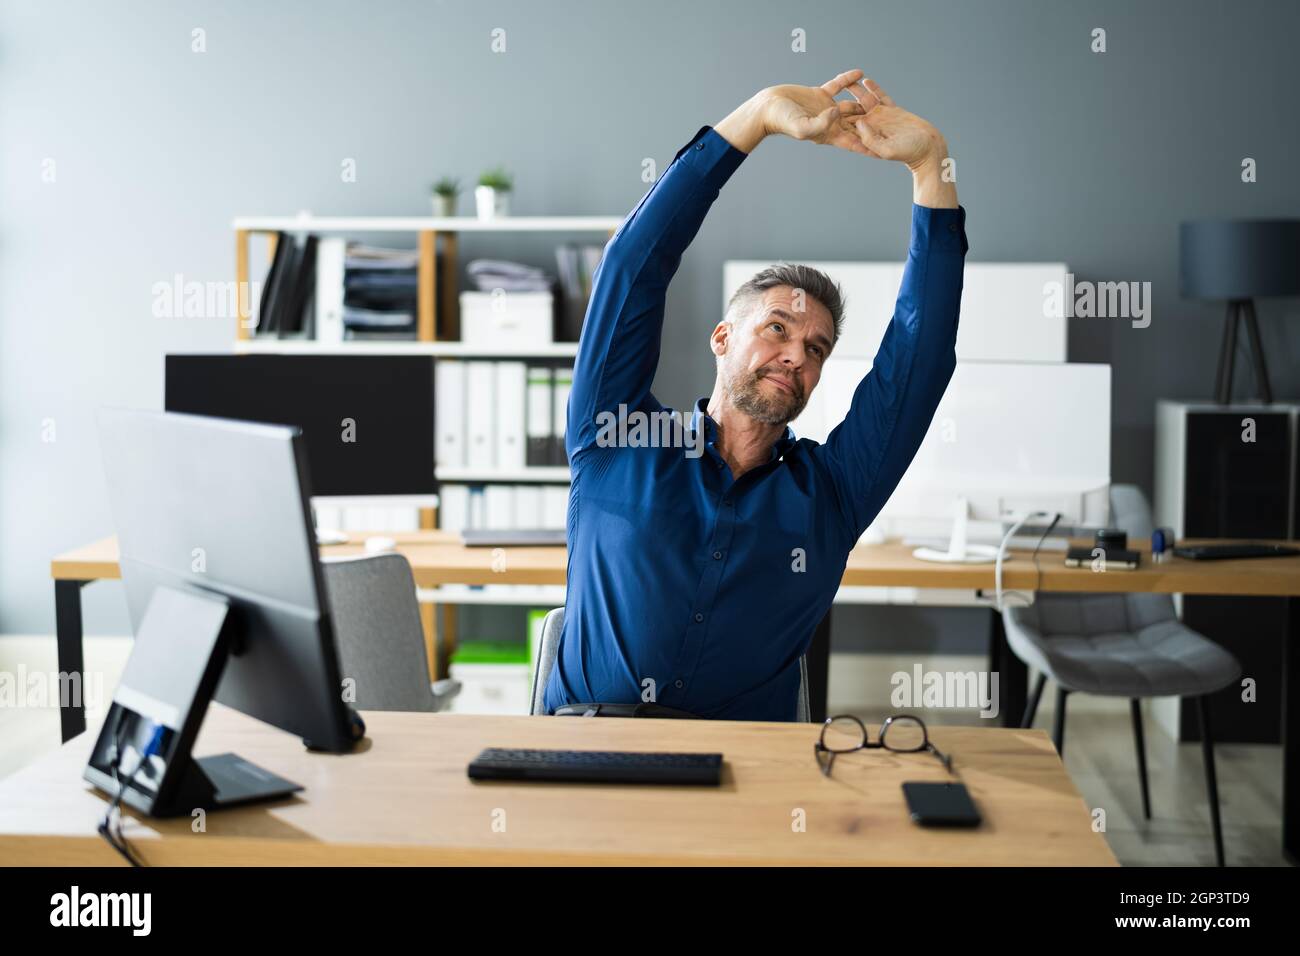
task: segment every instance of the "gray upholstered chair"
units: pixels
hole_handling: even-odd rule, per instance
[[[549,611],[545,617],[539,647],[534,652],[530,715],[541,715],[546,713],[544,704],[545,688],[557,656],[562,633],[565,609],[561,607]],[[811,713],[806,658],[800,657],[800,682],[796,710],[796,722],[811,722]]]
[[[1077,692],[1129,698],[1136,748],[1144,817],[1151,819],[1140,700],[1146,697],[1195,697],[1201,726],[1203,755],[1217,864],[1225,864],[1207,696],[1236,681],[1242,672],[1236,659],[1219,645],[1181,624],[1170,594],[1108,594],[1040,593],[1031,606],[1008,608],[1003,612],[1008,644],[1016,655],[1037,674],[1020,726],[1031,727],[1047,679],[1058,686],[1053,738],[1063,756],[1066,701],[1069,694]],[[1111,525],[1126,530],[1132,539],[1150,535],[1150,509],[1137,487],[1118,485],[1111,489]]]
[[[442,680],[430,684],[428,662],[413,575],[407,559],[400,554],[387,554],[321,559],[328,608],[332,618],[342,677],[355,680],[356,708],[362,710],[433,712],[443,710],[460,689],[458,681]]]

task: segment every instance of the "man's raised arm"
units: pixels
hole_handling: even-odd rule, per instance
[[[865,116],[853,122],[871,156],[906,163],[913,176],[913,203],[909,252],[895,311],[871,368],[855,390],[848,414],[818,451],[833,475],[844,516],[856,535],[864,531],[890,496],[915,455],[955,369],[955,347],[966,250],[965,211],[958,204],[955,186],[946,173],[947,144],[932,125],[900,108],[875,84],[867,80],[865,90],[856,87],[853,95],[869,106]]]
[[[866,152],[845,121],[865,111],[857,102],[834,102],[833,96],[861,77],[861,71],[850,71],[819,87],[777,86],[760,91],[712,128],[705,126],[679,152],[609,241],[593,277],[593,290],[582,329],[567,412],[566,447],[570,461],[597,441],[599,413],[618,413],[618,406],[656,412],[660,407],[649,393],[658,363],[667,287],[720,190],[745,158],[769,134],[778,133]]]
[[[625,220],[606,247],[593,277],[593,288],[582,330],[567,413],[566,446],[570,459],[594,444],[598,432],[597,415],[608,410],[617,414],[619,405],[652,411],[650,389],[658,363],[667,287],[720,190],[748,154],[732,145],[713,128],[705,126],[682,149]]]

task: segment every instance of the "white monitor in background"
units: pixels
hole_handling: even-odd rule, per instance
[[[964,501],[969,515],[968,543],[997,543],[1006,522],[1038,510],[1061,515],[1060,526],[1104,526],[1109,513],[1110,453],[1110,366],[1094,364],[1062,364],[959,362],[925,437],[906,473],[868,533],[869,541],[885,537],[949,537],[959,501]],[[871,362],[837,357],[827,361],[814,399],[792,426],[797,435],[824,442],[829,431],[846,416],[856,387],[869,370]]]

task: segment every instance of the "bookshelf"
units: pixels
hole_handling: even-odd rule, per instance
[[[436,359],[537,360],[571,359],[577,356],[577,343],[561,342],[523,347],[504,342],[497,347],[468,346],[460,340],[457,254],[460,233],[605,233],[609,239],[623,223],[622,216],[514,216],[483,220],[471,217],[335,217],[301,213],[295,216],[237,217],[232,222],[236,246],[236,277],[239,289],[250,289],[250,246],[253,235],[267,235],[273,257],[277,234],[360,235],[415,235],[417,252],[417,340],[392,342],[359,340],[330,344],[301,339],[258,338],[251,333],[251,298],[238,294],[234,352],[241,354],[382,355],[430,355]],[[421,613],[433,674],[444,672],[443,662],[435,659],[438,631],[444,634],[443,650],[447,655],[456,643],[457,607],[463,604],[555,606],[564,602],[564,588],[525,588],[517,592],[450,586],[420,591]],[[448,484],[533,483],[562,484],[571,481],[568,466],[532,466],[521,469],[440,469],[438,479]],[[419,508],[419,527],[430,530],[438,525],[435,508]],[[441,628],[436,618],[439,605],[445,613]]]
[[[419,258],[417,342],[425,343],[458,339],[457,297],[453,287],[456,269],[458,237],[460,233],[563,233],[604,232],[611,237],[623,221],[622,217],[575,216],[571,217],[523,216],[482,220],[472,217],[322,217],[301,214],[288,217],[236,217],[232,224],[236,241],[236,279],[241,289],[249,288],[250,237],[255,234],[269,234],[273,253],[275,233],[359,234],[416,234]],[[236,340],[252,340],[247,297],[238,296]],[[448,281],[439,283],[437,264],[440,242]],[[437,325],[438,311],[443,313],[443,328],[439,331]]]

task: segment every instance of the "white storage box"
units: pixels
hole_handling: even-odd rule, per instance
[[[553,294],[547,291],[507,292],[464,291],[460,295],[460,320],[462,343],[495,349],[528,348],[553,344],[554,310]]]
[[[528,715],[530,706],[531,667],[527,664],[487,663],[453,663],[449,667],[450,678],[461,682],[462,690],[452,699],[449,710],[458,713],[506,715]]]

